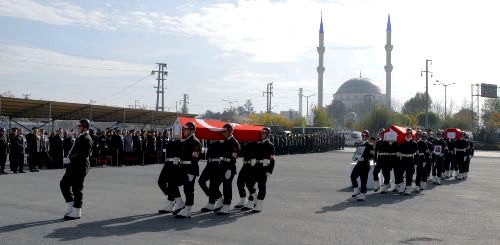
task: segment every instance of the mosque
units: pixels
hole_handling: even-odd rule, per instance
[[[392,47],[391,40],[392,29],[391,27],[390,16],[388,16],[386,35],[386,43],[385,47],[386,53],[386,63],[385,67],[386,77],[386,90],[384,94],[375,82],[360,75],[359,77],[350,79],[341,85],[333,96],[333,100],[342,102],[345,106],[345,112],[349,115],[354,115],[355,119],[361,117],[372,109],[375,104],[384,104],[389,108],[391,108],[391,75],[393,67],[391,63],[391,54],[393,46]],[[319,56],[319,66],[317,67],[318,75],[318,105],[323,105],[323,74],[325,70],[323,66],[324,44],[324,34],[322,18],[321,18],[319,38],[319,45],[317,49]]]

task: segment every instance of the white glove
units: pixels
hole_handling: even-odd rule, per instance
[[[468,160],[467,159],[466,155],[465,157],[464,155],[464,161]]]
[[[67,158],[63,158],[63,164],[70,164],[71,163],[70,159],[66,157]]]
[[[189,182],[193,181],[194,177],[194,175],[188,174],[188,176]]]
[[[272,174],[270,172],[266,172],[266,175],[268,179]]]
[[[227,179],[228,181],[231,177],[231,170],[227,170],[225,174],[226,181]]]

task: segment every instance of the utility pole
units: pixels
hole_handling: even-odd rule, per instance
[[[426,98],[426,106],[425,123],[425,127],[427,128],[429,127],[428,120],[429,102],[428,85],[429,72],[431,75],[431,79],[432,77],[432,72],[429,71],[429,62],[431,66],[432,64],[432,60],[426,59],[426,67],[425,71],[421,71],[421,77],[424,72],[426,75],[426,94],[425,92]]]
[[[439,85],[444,86],[445,90],[445,104],[444,121],[446,125],[447,115],[447,86],[455,84],[456,83],[453,83],[445,84],[441,82],[438,80],[437,79],[435,84],[432,85]]]
[[[229,103],[229,111],[232,111],[232,104],[237,102],[239,101],[233,100],[235,101],[231,101],[223,99],[222,100],[224,101],[228,103]]]
[[[189,103],[188,101],[189,97],[188,94],[184,94],[183,96],[182,105],[182,112],[183,114],[187,114],[188,112],[187,104]]]
[[[271,82],[267,84],[267,87],[266,92],[263,92],[263,97],[265,93],[267,96],[267,105],[266,109],[267,113],[270,113],[272,108],[271,98],[273,95],[273,82]]]
[[[157,89],[156,93],[157,93],[156,107],[156,111],[164,111],[164,92],[165,86],[164,82],[168,73],[166,70],[167,66],[167,64],[163,63],[155,63],[159,66],[157,71],[153,70],[150,75],[154,75],[157,73],[158,75],[156,80],[158,81],[157,86],[153,87]],[[161,93],[161,108],[159,105],[160,95]]]
[[[306,96],[306,117],[310,116],[309,115],[308,112],[309,106],[308,105],[308,101],[309,97],[315,96],[317,94],[310,94],[312,95],[304,96],[305,98]]]
[[[28,100],[31,95],[32,94],[29,94],[25,93],[27,94],[22,94],[22,95],[24,99]]]
[[[299,88],[299,116],[302,117],[302,102],[303,92],[303,88]]]

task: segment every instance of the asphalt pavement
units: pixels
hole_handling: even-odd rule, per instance
[[[196,185],[194,213],[191,219],[178,220],[169,215],[157,215],[157,210],[163,207],[165,198],[157,186],[157,180],[161,165],[93,168],[85,181],[82,220],[62,221],[66,206],[59,189],[59,182],[64,170],[43,170],[38,173],[0,175],[0,244],[107,244],[266,244],[500,244],[500,164],[500,158],[493,156],[473,158],[468,181],[449,180],[440,185],[410,196],[400,196],[392,193],[384,194],[369,192],[366,201],[358,202],[350,197],[352,189],[347,186],[349,165],[352,154],[348,149],[341,152],[278,156],[275,171],[268,182],[268,190],[263,212],[258,214],[233,210],[229,216],[220,216],[210,213],[199,213],[207,199]],[[234,183],[233,206],[240,200]]]

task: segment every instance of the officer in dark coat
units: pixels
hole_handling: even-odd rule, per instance
[[[221,209],[216,213],[219,215],[225,215],[229,214],[229,207],[231,203],[232,199],[232,181],[236,172],[236,161],[238,157],[240,150],[240,145],[238,141],[233,137],[233,126],[230,124],[224,124],[222,134],[225,140],[222,144],[221,151],[222,159],[220,165],[219,173],[215,179],[213,187],[210,184],[211,190],[211,195],[217,199],[221,197],[217,195],[219,191],[219,187],[222,183],[223,189],[223,205]]]
[[[68,210],[64,217],[67,220],[79,219],[81,216],[83,189],[83,184],[90,167],[90,158],[92,151],[92,147],[93,143],[88,131],[90,126],[90,121],[87,119],[81,119],[79,122],[77,131],[78,135],[67,157],[62,160],[66,166],[66,171],[60,182],[60,186],[62,194],[68,206]]]
[[[194,203],[194,188],[196,176],[200,175],[199,174],[199,167],[198,163],[201,152],[201,146],[200,141],[196,138],[195,133],[196,127],[193,122],[187,122],[183,128],[183,135],[185,138],[182,143],[181,152],[181,157],[179,166],[178,183],[182,185],[184,190],[185,198],[186,198],[185,207],[174,217],[179,218],[187,218],[191,217],[191,210]],[[176,204],[179,199],[182,201],[179,193],[174,193]]]
[[[0,127],[0,175],[7,174],[7,172],[5,172],[5,166],[7,158],[8,152],[8,140],[5,134],[5,129]]]
[[[40,164],[40,158],[39,154],[40,150],[40,140],[39,131],[38,127],[32,127],[32,132],[26,135],[26,141],[27,145],[26,149],[28,153],[28,165],[31,172],[38,172],[37,166]]]
[[[62,129],[56,130],[56,134],[49,138],[49,154],[52,160],[52,166],[57,169],[59,169],[63,168],[63,161],[64,155],[63,146]]]
[[[10,168],[13,173],[25,173],[23,170],[24,166],[24,141],[22,135],[19,135],[19,129],[17,128],[12,128],[9,137],[9,156]]]
[[[352,197],[358,197],[358,201],[364,201],[366,197],[368,176],[370,169],[370,160],[374,158],[374,149],[373,145],[369,143],[369,130],[362,130],[362,137],[363,143],[359,145],[354,156],[353,157],[353,161],[356,161],[356,164],[353,169],[350,177],[353,188],[353,192]],[[361,186],[359,189],[357,179],[360,178]]]

